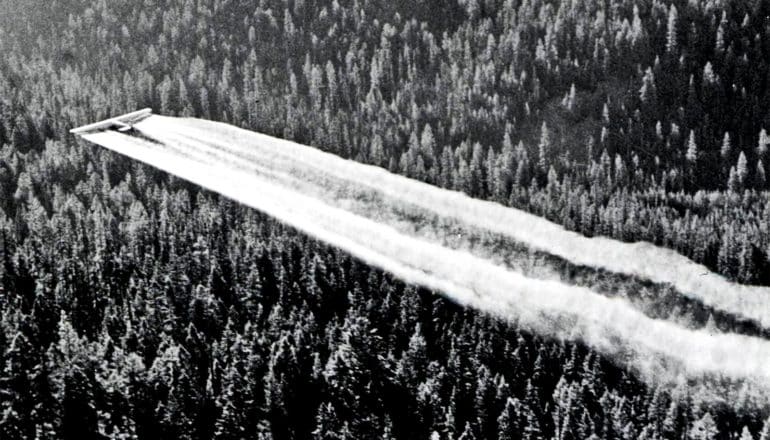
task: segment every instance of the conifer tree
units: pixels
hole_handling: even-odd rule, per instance
[[[648,109],[654,109],[654,107],[650,107],[656,95],[656,90],[654,76],[651,68],[648,67],[646,70],[642,79],[642,85],[639,92],[640,98],[643,104],[648,105]],[[647,110],[650,112],[654,112],[654,110]],[[605,106],[606,109],[606,103]]]
[[[757,154],[760,159],[764,158],[767,153],[768,149],[768,145],[770,145],[770,138],[764,128],[762,128],[759,135],[757,150]]]
[[[694,422],[688,431],[688,438],[694,440],[715,440],[718,433],[716,425],[710,413],[706,412],[700,419]]]
[[[678,46],[678,34],[677,36],[678,28],[678,12],[676,7],[673,3],[669,8],[668,15],[667,27],[666,36],[666,52],[677,56]]]
[[[770,440],[770,417],[768,417],[764,422],[761,430],[759,434],[758,440]]]
[[[756,187],[761,190],[766,188],[767,184],[766,171],[762,160],[758,160],[755,175]]]
[[[458,438],[458,440],[476,440],[476,437],[470,424],[470,422],[466,422],[465,428]]]
[[[720,155],[724,161],[730,157],[732,146],[729,132],[725,132],[723,139],[722,144],[720,151]]]
[[[513,440],[517,434],[521,432],[521,427],[519,427],[517,422],[518,416],[517,410],[518,402],[510,398],[506,400],[503,410],[497,418],[498,432],[496,437],[500,440]]]
[[[694,130],[690,130],[690,132],[687,143],[687,148],[685,156],[686,160],[690,163],[691,166],[694,166],[698,159],[699,154],[698,147],[695,138]]]
[[[742,150],[738,158],[736,166],[736,173],[739,184],[743,187],[747,184],[748,180],[748,165],[747,158]]]
[[[538,166],[543,173],[547,172],[549,165],[549,160],[551,152],[551,144],[550,133],[546,122],[543,122],[541,127],[540,136],[540,140],[538,146]]]
[[[729,175],[727,183],[727,187],[729,191],[734,193],[741,190],[741,186],[736,168],[735,166],[731,166],[729,171]]]
[[[754,440],[754,438],[748,428],[749,427],[744,426],[741,432],[740,439],[738,440]]]

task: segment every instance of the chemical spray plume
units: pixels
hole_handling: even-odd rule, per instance
[[[603,237],[586,237],[537,216],[492,202],[475,199],[462,193],[443,189],[391,173],[378,167],[358,163],[303,145],[211,121],[154,116],[139,124],[143,129],[162,140],[182,136],[216,148],[220,153],[229,152],[243,160],[286,173],[303,180],[319,175],[327,182],[359,191],[365,189],[370,194],[462,223],[468,227],[503,235],[529,247],[563,259],[579,266],[591,267],[672,286],[679,292],[706,305],[736,316],[753,320],[765,328],[770,328],[770,287],[748,286],[732,282],[672,250],[644,242],[626,243]]]
[[[578,340],[638,372],[649,381],[674,381],[681,375],[693,379],[709,376],[751,384],[753,389],[766,393],[770,378],[766,363],[770,356],[770,342],[762,339],[732,334],[715,334],[680,327],[673,323],[649,318],[623,300],[609,298],[586,289],[552,281],[531,279],[474,255],[401,233],[391,226],[327,203],[295,187],[288,186],[276,175],[254,173],[243,167],[231,166],[238,158],[201,142],[197,144],[174,141],[155,143],[109,131],[84,135],[87,140],[142,161],[264,212],[287,224],[349,253],[372,265],[390,272],[406,281],[434,289],[457,302],[509,320],[538,333],[567,340]],[[169,119],[163,118],[152,123],[167,123]],[[378,207],[374,204],[369,210],[376,212]],[[157,118],[153,116],[141,124]]]

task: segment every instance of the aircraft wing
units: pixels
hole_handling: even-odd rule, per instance
[[[131,130],[134,124],[148,117],[152,114],[152,110],[149,107],[144,109],[140,110],[91,124],[75,128],[70,130],[70,133],[75,134],[83,134],[96,131],[110,130],[115,129],[119,131],[124,132]]]

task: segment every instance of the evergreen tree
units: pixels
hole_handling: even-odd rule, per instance
[[[512,440],[516,438],[517,434],[521,432],[520,428],[517,424],[517,420],[518,416],[516,408],[516,402],[511,399],[507,399],[504,407],[497,419],[498,430],[497,437],[500,440]]]
[[[768,149],[768,145],[770,144],[770,138],[764,128],[762,128],[759,135],[757,150],[757,154],[760,159],[764,158],[767,153]]]
[[[700,419],[695,421],[687,432],[688,439],[695,440],[715,440],[718,434],[718,431],[715,423],[711,415],[707,412]]]
[[[741,185],[736,168],[735,166],[731,166],[729,171],[729,175],[727,183],[727,187],[729,191],[734,193],[741,190]]]
[[[28,338],[23,333],[16,333],[3,356],[4,363],[0,380],[0,408],[2,412],[0,420],[0,432],[4,434],[3,438],[33,438],[35,434],[35,421],[32,417],[32,413],[35,403],[35,396],[31,395],[32,385],[30,381],[35,364],[34,355],[35,351]],[[9,393],[18,393],[18,395],[9,395]]]
[[[765,421],[761,430],[759,434],[759,439],[757,440],[769,440],[770,438],[770,417],[768,417]]]
[[[550,133],[547,124],[543,122],[540,133],[540,140],[538,146],[538,166],[542,172],[546,172],[549,166],[549,159],[551,152],[552,148],[551,144]]]
[[[741,432],[740,439],[738,440],[754,440],[754,438],[749,430],[746,426],[744,426]]]
[[[465,428],[461,434],[458,438],[458,440],[475,440],[476,436],[474,435],[473,430],[469,422],[466,422]]]
[[[693,130],[690,130],[690,132],[687,143],[687,148],[685,157],[692,167],[696,164],[699,155],[698,146],[695,139],[695,135]]]
[[[639,92],[642,103],[648,105],[648,111],[653,112],[655,111],[652,104],[656,97],[656,90],[654,76],[651,68],[648,67],[642,79],[642,85]],[[609,120],[608,116],[606,119]],[[606,103],[605,108],[606,110]]]
[[[722,145],[720,151],[720,155],[723,160],[728,159],[730,156],[732,148],[730,136],[729,132],[725,132],[723,139]]]
[[[738,160],[736,166],[736,174],[738,181],[739,185],[743,188],[747,184],[748,180],[748,163],[745,155],[742,151],[739,155]]]
[[[666,52],[672,54],[677,55],[678,47],[678,15],[677,7],[673,4],[671,4],[668,11],[668,16],[666,38]]]

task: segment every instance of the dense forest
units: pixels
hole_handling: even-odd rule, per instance
[[[203,439],[388,438],[459,439],[770,439],[768,403],[709,398],[687,386],[652,386],[579,344],[543,338],[402,283],[249,210],[165,174],[72,138],[68,128],[146,106],[164,114],[214,119],[301,142],[421,180],[533,212],[581,233],[665,245],[740,282],[770,285],[770,204],[766,171],[770,141],[770,4],[761,0],[619,0],[569,1],[529,0],[386,1],[362,0],[145,0],[0,0],[0,357],[0,439]]]

